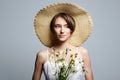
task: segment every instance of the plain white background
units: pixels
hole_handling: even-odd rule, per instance
[[[38,11],[47,5],[56,2],[61,2],[66,1],[78,4],[87,10],[91,16],[94,24],[93,32],[86,42],[81,46],[83,46],[89,50],[91,58],[92,66],[93,71],[95,80],[118,80],[120,79],[119,72],[120,64],[119,60],[120,54],[120,35],[119,37],[120,31],[120,15],[119,17],[120,12],[119,5],[120,1],[118,0],[0,0],[0,80],[31,80],[33,72],[36,53],[40,50],[47,47],[43,46],[38,39],[35,33],[33,21],[34,21],[34,17]],[[44,77],[41,79],[44,80]]]

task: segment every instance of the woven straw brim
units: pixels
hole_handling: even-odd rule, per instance
[[[70,43],[75,46],[80,46],[89,36],[92,30],[92,25],[93,27],[91,18],[88,14],[88,12],[79,6],[71,3],[55,3],[53,4],[48,6],[44,8],[37,13],[35,17],[34,22],[35,31],[37,35],[40,40],[45,46],[50,47],[54,45],[53,43],[54,39],[53,41],[54,38],[50,30],[50,23],[52,18],[58,13],[66,13],[72,16],[75,20],[76,26],[75,30],[69,40]]]

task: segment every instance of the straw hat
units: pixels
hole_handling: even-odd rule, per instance
[[[61,13],[66,13],[70,15],[74,18],[76,25],[75,30],[69,40],[70,43],[75,46],[80,46],[89,36],[92,30],[92,21],[89,15],[88,16],[88,12],[81,7],[75,4],[71,3],[63,2],[65,3],[55,3],[48,6],[47,6],[39,11],[36,15],[34,21],[34,25],[35,31],[37,35],[40,40],[45,46],[50,47],[54,45],[53,42],[54,44],[54,39],[53,34],[50,30],[50,23],[53,17],[57,14],[63,12]]]

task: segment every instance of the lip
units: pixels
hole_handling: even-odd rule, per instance
[[[60,38],[62,38],[66,36],[67,35],[59,35]]]

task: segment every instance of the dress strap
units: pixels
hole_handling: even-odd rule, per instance
[[[76,52],[77,52],[79,57],[77,58],[82,59],[82,57],[81,53],[79,49],[80,49],[80,47],[76,47]]]
[[[79,47],[76,47],[76,51],[79,55]]]
[[[49,57],[49,52],[47,48],[46,52],[47,62]]]

